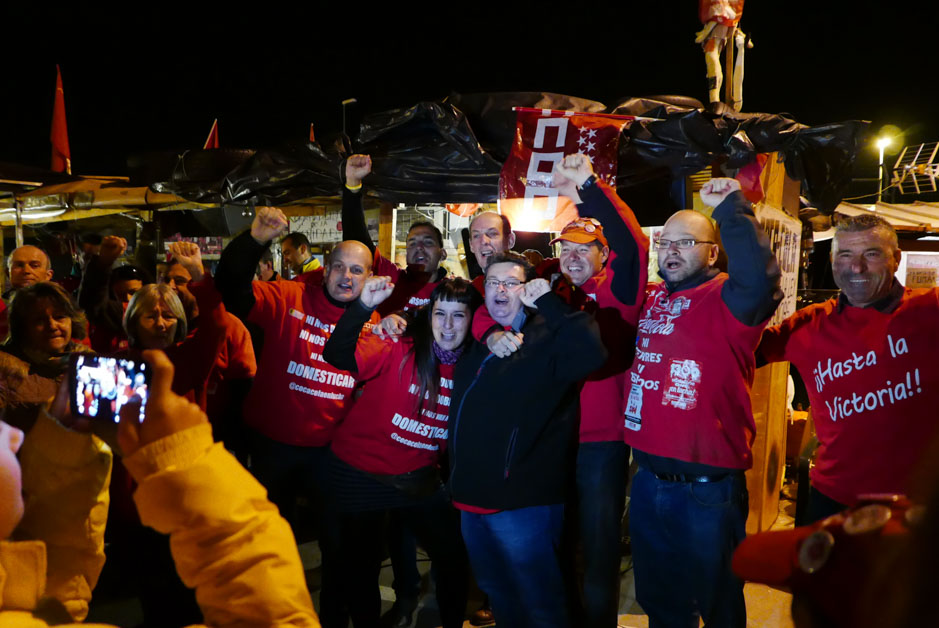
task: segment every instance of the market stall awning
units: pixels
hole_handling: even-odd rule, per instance
[[[868,205],[841,202],[836,208],[835,213],[851,216],[870,214],[881,216],[898,230],[939,232],[939,203],[934,202],[917,201],[910,203],[892,203],[880,202]]]

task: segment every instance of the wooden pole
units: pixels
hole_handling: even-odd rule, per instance
[[[724,45],[725,59],[724,86],[724,101],[728,106],[733,107],[734,61],[735,41],[736,27],[728,29],[728,35]]]
[[[19,199],[15,199],[15,236],[16,248],[22,247],[24,243],[23,228],[22,204]]]

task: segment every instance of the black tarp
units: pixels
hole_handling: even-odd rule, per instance
[[[514,106],[626,114],[646,117],[627,126],[621,139],[617,185],[622,189],[685,176],[719,162],[736,169],[752,161],[757,153],[780,152],[789,175],[802,182],[803,193],[822,213],[831,214],[848,186],[867,122],[852,121],[809,127],[781,114],[710,113],[691,98],[671,96],[629,99],[609,108],[595,101],[549,93],[527,92],[465,95],[453,94],[440,102],[426,102],[365,117],[352,144],[354,151],[372,155],[373,171],[367,182],[368,193],[385,201],[410,203],[491,202],[497,198],[499,170],[511,147],[515,131]],[[316,143],[294,144],[247,154],[223,176],[206,177],[206,168],[195,169],[190,161],[211,158],[213,151],[190,151],[179,157],[170,177],[152,184],[153,189],[200,202],[283,205],[313,197],[339,194],[345,143],[337,140],[323,146]]]

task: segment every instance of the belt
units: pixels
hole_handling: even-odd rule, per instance
[[[660,473],[652,472],[657,479],[670,482],[699,483],[709,483],[718,482],[732,475],[728,473],[713,475],[698,475],[680,474]]]

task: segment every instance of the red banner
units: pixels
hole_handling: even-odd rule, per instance
[[[516,108],[517,114],[516,136],[512,151],[502,169],[500,179],[500,211],[509,217],[514,229],[524,231],[559,231],[569,222],[577,217],[576,208],[570,200],[559,195],[552,185],[552,172],[555,164],[569,154],[583,153],[590,158],[597,176],[614,186],[617,167],[618,143],[621,131],[634,117],[582,113],[541,109]]]

